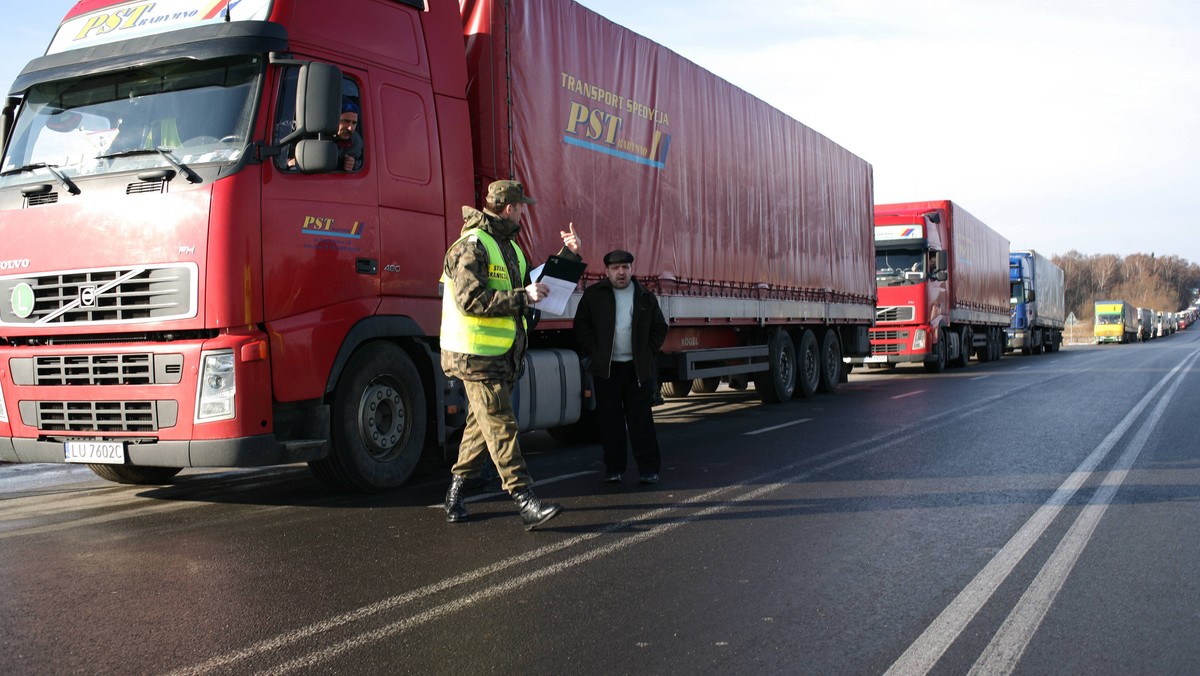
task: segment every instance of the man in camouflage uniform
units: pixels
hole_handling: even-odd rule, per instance
[[[525,205],[536,203],[516,181],[497,181],[490,184],[483,212],[464,205],[462,237],[451,246],[445,257],[441,363],[446,375],[462,380],[469,404],[463,436],[445,503],[446,521],[457,524],[468,517],[463,502],[464,482],[478,476],[488,452],[502,480],[502,487],[514,498],[527,531],[543,524],[561,512],[561,505],[541,502],[531,491],[532,482],[518,444],[518,428],[512,405],[512,390],[520,374],[528,341],[526,321],[531,305],[549,293],[545,284],[529,282],[527,261],[515,242]],[[560,254],[578,258],[579,240],[572,227],[562,234],[565,247]]]

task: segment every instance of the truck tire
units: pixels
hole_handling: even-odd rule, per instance
[[[690,394],[692,387],[692,381],[688,380],[680,380],[676,381],[665,381],[661,384],[660,391],[665,398],[684,398]]]
[[[822,336],[820,348],[820,376],[817,390],[824,393],[833,393],[837,388],[838,384],[846,380],[844,372],[846,366],[843,361],[843,355],[839,337],[836,331],[832,329],[827,329]]]
[[[370,492],[399,486],[409,478],[420,459],[426,435],[426,399],[421,379],[411,359],[400,346],[388,342],[374,342],[361,347],[350,359],[335,388],[331,413],[332,448],[329,456],[309,463],[314,474],[323,482],[338,491]]]
[[[770,333],[767,342],[769,350],[769,367],[767,371],[754,374],[755,387],[761,401],[765,403],[781,403],[790,400],[795,391],[797,380],[797,366],[795,346],[786,331],[776,329]]]
[[[963,327],[958,335],[959,339],[959,353],[951,365],[958,368],[966,368],[969,364],[970,351],[973,340],[973,335],[970,327]]]
[[[934,343],[932,359],[923,363],[926,372],[931,373],[943,373],[946,367],[946,358],[945,343],[946,335],[943,331],[935,345]]]
[[[146,485],[153,485],[169,483],[172,478],[181,471],[181,468],[117,465],[99,464],[88,464],[88,468],[98,476],[109,481],[123,484]]]
[[[691,388],[693,392],[702,393],[715,393],[719,388],[721,381],[721,377],[712,377],[708,378],[697,378],[693,380]]]
[[[804,330],[801,335],[800,344],[797,354],[797,371],[795,392],[800,394],[803,398],[809,398],[815,395],[820,384],[822,368],[822,359],[819,343],[814,333],[810,330]]]

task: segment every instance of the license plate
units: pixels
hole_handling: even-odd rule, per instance
[[[65,444],[65,461],[69,463],[104,464],[125,464],[125,450],[123,442],[68,441]]]
[[[887,363],[888,359],[887,355],[873,355],[865,358],[863,363]]]

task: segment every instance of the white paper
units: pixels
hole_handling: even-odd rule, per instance
[[[564,315],[569,301],[576,288],[576,283],[548,276],[541,278],[540,282],[548,287],[549,293],[545,298],[530,304],[544,312],[557,315]],[[531,278],[536,279],[536,272]]]

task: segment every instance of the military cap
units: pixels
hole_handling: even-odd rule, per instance
[[[498,204],[514,204],[518,203],[535,204],[536,200],[526,195],[522,184],[516,181],[506,180],[501,180],[490,183],[488,190],[488,201]]]

